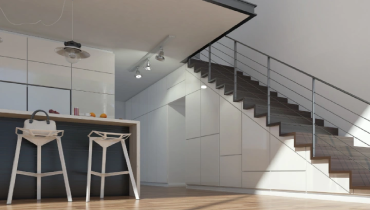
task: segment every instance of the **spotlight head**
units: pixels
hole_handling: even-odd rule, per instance
[[[144,69],[148,71],[152,70],[151,69],[149,61],[149,60],[148,58],[147,63]]]
[[[136,74],[136,79],[138,79],[142,78],[142,76],[139,70],[138,69],[137,67]]]
[[[159,61],[164,61],[165,60],[163,48],[161,48],[159,54],[158,52],[158,56],[157,54],[155,58]]]

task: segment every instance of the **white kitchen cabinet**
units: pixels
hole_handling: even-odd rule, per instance
[[[0,45],[0,56],[15,58],[22,59],[27,59],[27,36],[9,32],[1,31],[0,32],[0,36],[2,40],[1,44]]]
[[[62,66],[55,65],[36,62],[29,61],[28,64],[28,83],[31,84],[50,87],[54,87],[66,89],[71,89],[71,68]]]
[[[115,99],[114,95],[110,95],[106,94],[96,93],[81,91],[72,90],[72,114],[73,112],[73,108],[78,106],[80,114],[83,114],[93,112],[97,115],[95,116],[98,117],[103,113],[107,114],[108,118],[114,118],[115,116]]]
[[[72,89],[76,90],[80,90],[92,92],[101,93],[114,94],[115,92],[115,78],[114,74],[110,74],[92,71],[73,68],[72,71]]]
[[[21,83],[27,83],[27,61],[18,59],[4,57],[0,57],[0,80]]]
[[[32,37],[28,37],[28,59],[29,61],[33,61],[51,64],[60,65],[64,66],[71,67],[70,63],[66,61],[65,57],[62,56],[54,52],[57,47],[64,47],[64,43],[50,40]]]
[[[10,83],[0,82],[0,99],[1,97],[0,104],[0,109],[6,109],[17,110],[26,111],[27,109],[27,87],[26,85]]]
[[[81,49],[87,51],[90,55],[90,57],[86,59],[81,59],[78,63],[71,65],[75,68],[77,68],[91,70],[102,72],[105,72],[113,74],[115,73],[115,57],[114,53],[107,51],[92,48],[83,46]]]
[[[30,86],[29,84],[28,89],[28,110],[30,111],[34,111],[39,109],[43,110],[47,112],[51,109],[57,111],[61,114],[69,115],[70,111],[70,90],[66,90],[54,88],[39,87],[35,86]]]

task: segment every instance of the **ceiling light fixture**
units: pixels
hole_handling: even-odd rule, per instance
[[[148,58],[147,63],[145,67],[145,71],[146,70],[150,71],[151,69],[149,60]]]
[[[84,59],[90,57],[90,55],[88,52],[81,50],[81,44],[73,41],[73,21],[74,23],[73,14],[74,14],[73,9],[73,4],[74,0],[72,0],[72,41],[70,41],[64,42],[64,47],[57,47],[55,50],[56,53],[60,55],[65,57],[65,58],[69,63],[73,64],[77,63],[80,59]]]
[[[136,74],[136,78],[138,79],[142,78],[142,76],[139,70],[139,67],[137,67]]]
[[[155,58],[159,61],[164,61],[165,60],[163,48],[161,48],[158,54],[158,56],[157,54]]]
[[[201,89],[206,89],[208,87],[205,85],[201,85]]]

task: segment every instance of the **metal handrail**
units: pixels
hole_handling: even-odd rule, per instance
[[[282,61],[269,55],[258,50],[239,41],[232,38],[228,36],[224,36],[238,43],[255,51],[270,58],[295,70],[305,75],[323,83],[333,88],[350,96],[367,104],[370,105],[370,102],[367,101],[342,89],[331,84],[308,73]]]

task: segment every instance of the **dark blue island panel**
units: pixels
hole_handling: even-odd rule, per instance
[[[93,130],[118,133],[129,133],[129,126],[113,125],[90,124],[70,122],[60,122],[56,121],[57,129],[65,131],[62,139],[62,143],[68,175],[72,197],[86,197],[87,171],[89,140],[87,135]],[[10,182],[12,166],[14,157],[17,139],[15,132],[15,127],[22,127],[25,119],[17,118],[0,117],[0,200],[6,200]],[[66,191],[62,174],[42,178],[41,188],[42,198],[66,198]],[[21,147],[18,170],[32,172],[36,172],[37,166],[37,146],[28,141],[23,139]],[[56,140],[42,146],[42,172],[61,171],[61,167]],[[13,199],[36,199],[36,178],[17,174]],[[128,170],[127,168],[121,144],[118,143],[107,148],[106,173]],[[120,175],[106,178],[105,185],[105,196],[129,196],[129,175]],[[102,148],[94,142],[93,148],[92,171],[101,172],[102,154]],[[99,196],[100,192],[100,177],[92,175],[91,190],[91,196]],[[129,140],[126,140],[127,149],[129,147]]]

